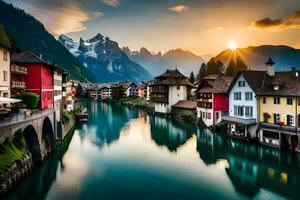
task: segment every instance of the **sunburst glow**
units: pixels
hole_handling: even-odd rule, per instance
[[[237,49],[237,43],[233,41],[232,41],[228,43],[228,48],[229,48],[234,51]]]

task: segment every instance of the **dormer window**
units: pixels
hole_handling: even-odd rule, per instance
[[[245,81],[238,81],[238,87],[245,87]]]

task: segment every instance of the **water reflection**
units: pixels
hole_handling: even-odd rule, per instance
[[[225,169],[227,174],[235,188],[241,194],[251,197],[257,196],[262,189],[274,192],[286,197],[293,199],[297,199],[298,197],[297,192],[295,192],[300,185],[299,162],[299,156],[295,154],[280,152],[274,149],[262,147],[254,144],[245,143],[231,138],[227,138],[221,135],[212,133],[211,131],[205,130],[198,130],[197,135],[197,150],[199,153],[201,159],[207,164],[215,164],[220,159],[226,159],[228,163],[228,167]]]
[[[83,140],[87,139],[91,141],[96,145],[100,147],[111,144],[113,142],[119,139],[121,131],[125,124],[131,120],[138,117],[138,111],[134,109],[127,108],[117,104],[113,105],[97,102],[82,101],[81,103],[87,107],[89,111],[89,116],[90,120],[87,124],[83,124],[78,127],[81,139]]]
[[[164,117],[156,116],[151,116],[150,118],[151,134],[151,138],[159,145],[166,146],[169,150],[173,152],[175,151],[181,146],[186,143],[187,140],[192,137],[193,133],[197,130],[195,126],[188,125],[188,124],[176,121],[173,121]]]
[[[281,153],[276,150],[238,141],[224,136],[224,134],[216,134],[207,129],[201,130],[194,126],[157,116],[150,116],[143,112],[132,108],[124,107],[96,102],[83,101],[89,110],[90,122],[80,125],[75,132],[70,145],[66,144],[56,151],[44,165],[38,169],[25,181],[16,188],[14,192],[6,198],[11,199],[93,199],[97,198],[108,199],[243,199],[247,198],[262,199],[279,199],[279,197],[297,199],[298,188],[300,184],[299,163],[299,156],[288,153]]]

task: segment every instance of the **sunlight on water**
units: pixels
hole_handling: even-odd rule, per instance
[[[60,148],[41,168],[37,170],[25,181],[16,188],[15,192],[7,198],[12,199],[17,199],[17,193],[22,194],[24,198],[30,196],[30,186],[35,185],[43,189],[30,199],[93,199],[97,198],[106,199],[205,199],[209,198],[218,199],[239,199],[243,198],[270,199],[295,198],[300,181],[298,170],[298,156],[280,153],[276,150],[259,147],[253,144],[248,144],[225,137],[221,134],[215,134],[208,130],[200,130],[193,126],[157,116],[149,116],[145,113],[132,108],[123,108],[119,106],[90,102],[84,102],[89,109],[90,119],[89,123],[80,125],[75,132],[70,144],[64,148]]]

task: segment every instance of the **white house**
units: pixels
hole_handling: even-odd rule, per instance
[[[258,137],[256,133],[258,120],[257,119],[258,115],[257,108],[258,103],[257,97],[255,92],[259,87],[263,78],[260,76],[264,76],[265,72],[261,71],[240,71],[237,75],[229,88],[229,116],[223,116],[221,120],[228,122],[229,128],[229,134],[240,137],[245,138],[253,138]]]
[[[183,100],[187,100],[188,95],[190,92],[191,88],[195,88],[195,86],[189,82],[183,74],[181,74],[177,69],[175,70],[168,70],[164,73],[156,77],[154,82],[151,84],[150,95],[151,93],[150,99],[153,104],[154,104],[154,108],[155,112],[162,113],[169,113],[171,110],[172,105],[176,104],[178,101]]]

